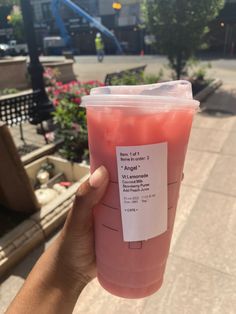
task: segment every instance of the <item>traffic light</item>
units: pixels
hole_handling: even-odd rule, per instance
[[[122,7],[122,4],[119,2],[113,2],[112,7],[115,11],[120,11]]]
[[[7,18],[8,23],[10,23],[12,19],[12,16],[10,15],[8,15]]]
[[[10,28],[11,24],[10,26],[10,19],[12,8],[12,6],[2,5],[2,7],[0,3],[0,27],[1,29]],[[1,0],[0,0],[0,2],[1,4]]]

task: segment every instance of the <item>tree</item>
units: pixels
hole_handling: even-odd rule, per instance
[[[11,12],[15,4],[16,5],[20,2],[17,0],[0,0],[0,29],[3,28],[9,28],[9,27],[11,20]]]
[[[17,42],[23,42],[25,41],[24,30],[24,25],[22,15],[20,11],[12,11],[10,21],[11,26],[12,24],[13,31],[13,35],[15,40],[17,40]]]
[[[173,69],[178,79],[185,73],[187,61],[191,58],[196,51],[204,42],[204,37],[208,31],[208,23],[216,17],[219,11],[223,6],[225,0],[144,0],[143,5],[144,19],[147,27],[151,34],[155,35],[156,43],[163,53],[167,54],[171,68]]]
[[[9,12],[9,14],[7,17],[7,21],[8,25],[11,25],[13,29],[13,33],[14,39],[15,39],[19,42],[25,41],[24,40],[24,27],[23,20],[19,4],[19,0],[0,0],[0,10],[2,11],[7,8],[8,8]],[[11,13],[10,11],[11,9]]]
[[[12,5],[18,5],[19,4],[19,0],[0,0],[0,6],[10,5],[14,6]]]

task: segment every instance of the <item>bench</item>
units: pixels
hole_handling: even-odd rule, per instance
[[[137,75],[135,76],[140,77],[142,76],[144,71],[146,67],[146,65],[144,65],[142,66],[133,68],[121,71],[110,73],[106,75],[104,82],[105,85],[112,85],[112,81],[115,79],[120,79],[125,76],[130,74],[131,75]]]
[[[23,129],[22,124],[28,122],[34,124],[40,123],[42,131],[44,135],[45,141],[47,144],[47,141],[43,127],[42,121],[37,121],[37,117],[38,107],[40,103],[41,95],[40,91],[30,91],[22,92],[11,96],[7,95],[0,98],[0,121],[5,122],[8,126],[12,126],[19,125],[20,131],[21,141],[25,142],[23,133]]]

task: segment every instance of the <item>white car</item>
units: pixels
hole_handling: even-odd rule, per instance
[[[9,51],[10,46],[6,44],[2,43],[0,43],[0,57],[7,55]]]

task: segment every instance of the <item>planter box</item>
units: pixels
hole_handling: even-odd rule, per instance
[[[25,89],[29,88],[29,84],[27,68],[27,62],[25,57],[16,57],[12,58],[5,58],[0,60],[0,89],[11,88],[21,89]]]
[[[24,166],[28,165],[28,164],[33,162],[33,161],[37,160],[42,157],[47,155],[52,154],[61,146],[63,142],[62,140],[59,140],[53,143],[47,144],[21,157],[21,161]]]
[[[211,83],[198,93],[194,96],[194,100],[195,99],[201,102],[205,101],[212,93],[222,85],[222,81],[219,79],[215,79],[215,80],[211,82]]]
[[[60,157],[52,156],[45,156],[25,166],[25,169],[28,176],[30,180],[33,185],[34,186],[37,173],[40,169],[42,164],[45,163],[50,163],[54,165],[54,175],[55,175],[61,172],[64,173],[65,176],[67,180],[73,182],[77,182],[81,180],[84,176],[88,175],[89,171],[89,166],[82,164],[69,162],[69,161],[64,159]],[[67,190],[68,191],[71,187]]]
[[[48,68],[47,67],[54,69],[57,69],[60,73],[58,80],[64,82],[62,83],[67,83],[71,81],[76,80],[76,77],[74,73],[73,68],[74,61],[72,60],[65,59],[64,61],[55,62],[51,61],[42,61],[44,68]]]
[[[55,168],[55,172],[63,172],[68,180],[75,182],[66,191],[47,205],[43,206],[40,211],[36,212],[23,222],[0,239],[0,276],[1,276],[36,246],[40,243],[45,241],[46,237],[54,230],[63,223],[68,211],[71,207],[74,197],[76,191],[80,185],[89,175],[89,166],[75,163],[71,163],[61,158],[53,156],[46,156],[26,166],[25,169],[32,183],[34,183],[35,175],[40,168],[41,164],[47,161],[54,164]]]

